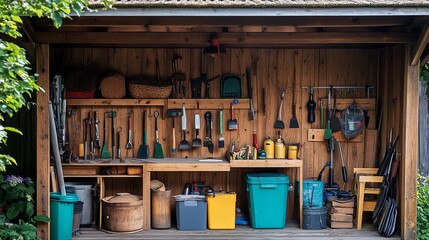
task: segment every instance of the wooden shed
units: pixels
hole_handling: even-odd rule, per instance
[[[293,190],[289,195],[287,218],[292,219],[300,212],[302,200],[295,199],[296,180],[315,178],[330,158],[323,137],[326,126],[321,121],[321,105],[326,118],[327,97],[330,87],[336,88],[338,109],[344,109],[353,102],[367,110],[368,121],[364,131],[355,138],[347,139],[336,132],[337,141],[341,142],[349,179],[344,183],[341,176],[341,161],[337,150],[334,155],[335,180],[343,190],[353,190],[354,178],[352,169],[378,166],[386,148],[390,129],[400,136],[397,149],[401,159],[399,182],[399,204],[400,234],[403,239],[414,239],[416,235],[416,181],[418,154],[418,85],[420,64],[428,60],[427,44],[429,37],[429,2],[422,0],[392,1],[385,0],[337,1],[320,0],[302,1],[246,1],[226,0],[174,1],[124,0],[115,2],[115,10],[91,12],[64,22],[60,29],[55,29],[47,19],[26,18],[24,28],[27,38],[36,45],[36,70],[39,74],[38,83],[46,91],[37,93],[37,212],[49,215],[50,163],[50,139],[48,107],[51,80],[57,72],[64,75],[71,71],[86,70],[99,74],[112,70],[121,73],[128,79],[135,76],[150,76],[170,79],[178,65],[172,66],[172,59],[181,56],[180,70],[185,74],[183,84],[174,97],[156,99],[120,98],[67,99],[67,131],[69,149],[76,154],[83,139],[86,118],[89,112],[98,111],[100,131],[104,126],[103,117],[107,112],[116,112],[116,127],[121,127],[122,155],[123,161],[100,161],[96,163],[62,163],[66,180],[91,180],[102,186],[100,195],[107,196],[120,192],[130,192],[142,196],[144,203],[144,229],[150,229],[150,179],[162,180],[174,195],[182,192],[184,184],[201,181],[217,190],[233,191],[237,193],[237,207],[247,208],[245,176],[247,172],[274,169],[284,173],[290,177]],[[257,143],[262,147],[265,137],[277,138],[278,133],[275,127],[282,89],[285,93],[281,117],[286,127],[279,132],[286,144],[299,146],[298,160],[277,159],[269,160],[236,160],[204,163],[197,160],[211,157],[217,159],[224,158],[231,144],[252,146],[254,132],[258,139]],[[214,145],[213,154],[205,147],[172,152],[174,135],[177,149],[182,138],[191,141],[195,138],[194,115],[200,113],[202,138],[206,138],[204,114],[210,110],[213,118],[212,138]],[[159,140],[163,148],[165,159],[136,159],[142,140],[142,112],[147,111],[149,152],[154,153],[155,129],[155,111],[159,112]],[[232,118],[229,108],[233,100],[222,92],[223,76],[234,76],[241,80],[238,99],[234,112],[238,123],[238,130],[227,130],[227,120]],[[187,129],[182,136],[180,117],[167,117],[168,109],[180,109],[184,103],[188,114]],[[314,122],[309,122],[307,106],[310,87],[314,87],[314,99],[317,103]],[[194,96],[192,81],[204,77],[211,80],[208,92],[203,84],[202,94]],[[218,148],[220,108],[223,112],[225,148]],[[101,168],[113,166],[125,174],[105,176],[100,174]],[[49,225],[39,225],[41,239],[49,239]],[[299,128],[288,127],[294,106]],[[132,149],[125,149],[128,127],[131,131]],[[250,101],[254,101],[255,119],[248,118]],[[220,42],[219,51],[208,55],[203,49],[216,48]],[[105,137],[108,145],[112,145],[110,129]],[[138,170],[137,174],[127,176],[126,169]],[[252,99],[246,89],[251,82]],[[108,116],[106,126],[110,127],[112,118]],[[96,158],[101,155],[98,149],[94,154]],[[327,182],[327,173],[321,178]],[[93,0],[94,7],[100,1]],[[218,42],[210,42],[215,36]]]

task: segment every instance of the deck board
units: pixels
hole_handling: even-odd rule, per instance
[[[363,227],[361,231],[354,229],[333,229],[329,228],[322,230],[305,230],[299,229],[296,223],[287,224],[287,227],[283,229],[253,229],[248,226],[236,226],[236,229],[232,230],[213,230],[191,231],[180,231],[174,228],[163,230],[153,230],[145,231],[129,234],[113,234],[100,231],[95,228],[81,228],[79,236],[73,236],[73,240],[94,240],[125,239],[129,240],[138,239],[150,240],[169,239],[179,240],[190,239],[218,240],[229,239],[246,239],[250,240],[271,239],[312,239],[312,240],[327,239],[386,239],[377,233],[375,226],[369,224]],[[400,239],[399,235],[395,235],[389,239]]]

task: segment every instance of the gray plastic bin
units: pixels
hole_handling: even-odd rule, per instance
[[[176,214],[177,230],[207,230],[207,204],[205,196],[197,195],[176,195],[175,197]]]

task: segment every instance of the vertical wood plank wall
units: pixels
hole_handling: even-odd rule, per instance
[[[307,129],[320,128],[319,107],[319,99],[327,97],[327,91],[323,89],[316,89],[314,98],[317,103],[316,122],[311,124],[307,122],[307,110],[306,105],[309,98],[309,91],[300,87],[307,86],[353,85],[362,86],[375,86],[370,92],[370,98],[380,97],[383,106],[384,116],[381,143],[385,142],[387,125],[393,124],[398,133],[400,128],[402,101],[402,80],[396,80],[403,77],[401,65],[394,59],[401,59],[403,52],[397,51],[370,49],[276,49],[237,48],[227,49],[227,53],[220,57],[203,56],[206,68],[202,69],[201,49],[182,48],[178,49],[136,48],[53,48],[52,73],[57,72],[64,73],[69,70],[88,68],[100,73],[110,70],[118,71],[128,76],[143,74],[155,75],[155,61],[159,60],[162,77],[169,77],[172,72],[171,61],[175,54],[182,55],[184,62],[184,70],[188,79],[198,78],[202,70],[208,74],[208,78],[221,74],[240,74],[243,97],[247,97],[246,67],[251,67],[254,102],[257,117],[254,124],[248,120],[248,110],[237,110],[238,131],[226,131],[226,122],[230,117],[228,106],[224,106],[224,128],[225,146],[229,147],[233,140],[237,145],[252,144],[252,130],[256,128],[260,147],[266,135],[276,139],[274,125],[278,111],[280,90],[285,89],[286,93],[282,117],[286,127],[281,134],[287,143],[300,143],[299,157],[303,159],[304,171],[304,178],[316,178],[319,172],[329,159],[325,142],[307,142]],[[110,107],[85,107],[68,108],[73,113],[68,119],[68,126],[70,146],[74,152],[78,152],[78,144],[83,142],[83,120],[90,110],[97,111],[100,119],[101,140],[105,137],[102,132],[104,112],[115,110],[118,114],[116,126],[123,129],[121,137],[123,157],[135,157],[141,141],[142,111],[147,110],[149,114],[148,128],[150,148],[153,154],[154,130],[154,120],[152,113],[156,110],[163,110],[159,107],[138,107],[132,106]],[[341,161],[338,150],[334,154],[335,181],[345,190],[353,190],[353,167],[375,167],[378,160],[378,131],[376,131],[376,110],[369,110],[370,122],[362,142],[352,143],[343,143],[344,160],[347,167],[349,182],[343,183],[341,175]],[[217,190],[221,189],[226,190],[229,183],[229,189],[238,193],[238,207],[246,208],[246,198],[244,174],[255,169],[233,169],[229,174],[229,182],[227,173],[215,172],[211,173],[187,172],[179,173],[155,173],[153,177],[165,182],[167,187],[171,189],[174,195],[181,192],[185,183],[203,181]],[[160,138],[165,156],[171,156],[171,135],[173,118],[165,118],[160,120]],[[206,157],[221,157],[225,155],[225,149],[215,148],[214,155],[210,155],[206,147],[187,151],[179,151],[175,156]],[[194,113],[200,113],[202,127],[200,135],[204,139],[204,110],[189,110],[186,139],[191,142],[195,137],[194,124]],[[132,112],[133,149],[126,151],[127,112]],[[291,117],[292,94],[294,90],[297,106],[297,118],[301,128],[295,129],[288,128]],[[107,194],[112,194],[114,185],[116,191],[132,191],[128,180],[115,180],[115,183],[108,184]],[[344,89],[339,93],[338,98],[366,98],[364,89],[356,91]],[[211,109],[214,120],[213,139],[216,148],[219,135],[218,109]],[[220,95],[220,79],[215,79],[212,84],[210,96],[217,99]],[[294,192],[290,192],[289,197],[288,218],[293,217]],[[181,118],[175,118],[177,146],[182,136],[180,129]],[[110,119],[106,119],[107,130],[107,142],[110,147]],[[284,172],[291,177],[291,181],[294,186],[296,175],[292,169]],[[191,94],[189,81],[186,81],[187,97]],[[263,88],[266,92],[266,98],[263,102]],[[326,171],[322,180],[328,180]],[[263,105],[264,101],[267,107],[265,113]],[[296,84],[292,85],[294,76]]]

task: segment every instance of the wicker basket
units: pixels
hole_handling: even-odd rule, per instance
[[[126,96],[125,77],[122,74],[114,73],[115,74],[110,74],[105,76],[102,80],[100,84],[101,94],[103,98],[110,98],[114,99],[123,98]]]
[[[130,82],[129,85],[129,94],[132,98],[143,99],[147,98],[148,99],[155,99],[166,98],[171,95],[172,87],[171,85],[167,86],[154,86],[137,83]]]

